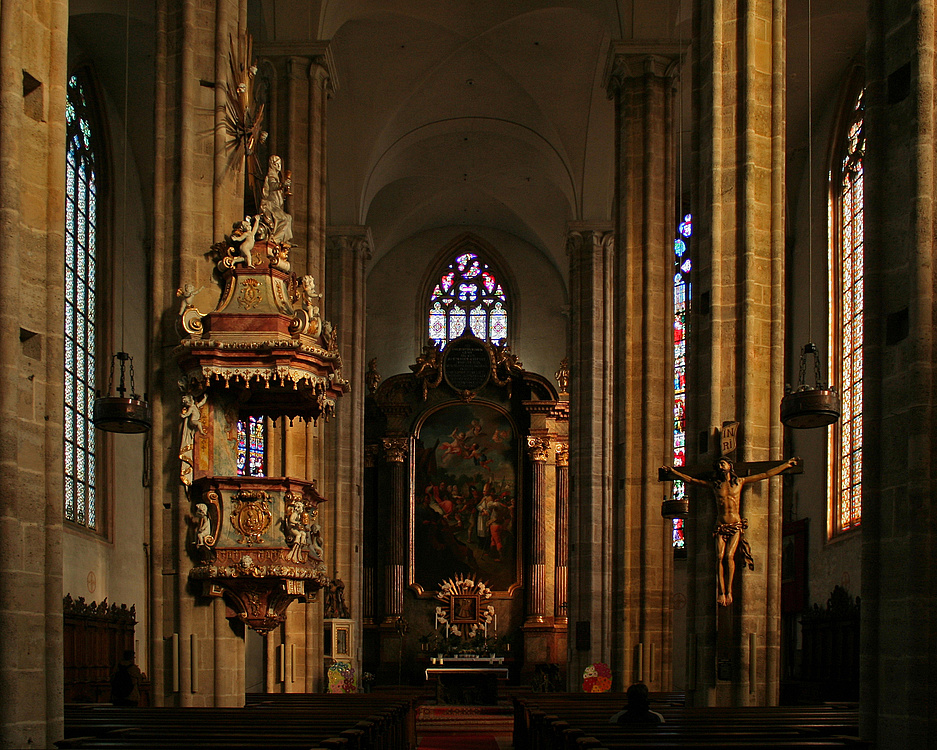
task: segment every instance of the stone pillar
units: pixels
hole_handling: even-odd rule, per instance
[[[350,383],[350,393],[337,404],[337,413],[326,433],[326,463],[329,473],[333,504],[331,529],[333,556],[333,575],[342,579],[346,586],[345,594],[351,617],[355,622],[356,646],[360,644],[362,629],[363,584],[362,580],[364,511],[364,357],[366,296],[365,267],[371,253],[371,240],[366,227],[336,227],[329,228],[326,283],[331,322],[336,326],[343,365],[343,373]],[[361,667],[356,654],[356,668]]]
[[[670,529],[659,513],[663,490],[657,478],[657,467],[670,463],[672,384],[672,243],[676,224],[673,121],[674,75],[679,51],[672,46],[617,43],[610,49],[608,89],[616,104],[616,199],[615,342],[616,392],[615,415],[615,565],[613,672],[622,675],[621,689],[640,679],[652,690],[669,690],[672,685],[672,584],[673,556]]]
[[[782,432],[778,414],[784,380],[785,24],[785,0],[762,0],[741,4],[727,0],[705,0],[695,8],[694,27],[698,41],[694,46],[695,154],[697,196],[697,299],[708,300],[707,310],[693,317],[695,350],[691,364],[697,386],[688,410],[691,428],[710,435],[725,421],[739,421],[739,460],[748,461],[781,459]],[[746,536],[755,554],[755,571],[737,569],[734,604],[717,609],[714,590],[715,560],[711,541],[715,512],[710,492],[697,491],[692,498],[688,535],[691,547],[688,563],[688,632],[697,640],[688,644],[690,686],[687,701],[693,705],[775,705],[779,697],[781,511],[781,480],[777,478],[749,486],[742,495],[742,515],[750,522]],[[710,462],[719,452],[711,439],[708,454],[688,457],[688,464]]]
[[[392,622],[403,615],[403,609],[405,581],[408,519],[407,474],[406,462],[409,442],[407,438],[399,437],[383,439],[386,462],[390,465],[391,475],[392,509],[389,533],[391,537],[389,560],[385,565],[385,607],[384,618],[385,622]]]
[[[555,564],[554,587],[554,624],[565,626],[568,621],[567,608],[568,582],[568,505],[569,447],[564,443],[556,443],[556,500],[555,523]]]
[[[297,44],[289,42],[271,42],[255,45],[255,53],[261,61],[261,70],[270,72],[274,79],[265,117],[269,125],[270,135],[267,153],[282,155],[285,169],[292,171],[293,190],[287,208],[293,217],[294,247],[290,252],[294,269],[314,276],[320,292],[325,292],[327,175],[327,101],[338,89],[333,59],[327,41]],[[327,308],[324,317],[329,317]]]
[[[63,569],[61,548],[64,506],[63,445],[64,310],[65,140],[67,2],[39,0],[27,12],[14,2],[0,5],[0,135],[0,245],[6,258],[0,280],[0,368],[3,374],[0,390],[0,627],[8,635],[0,646],[0,748],[49,747],[63,736],[62,676]]]
[[[550,440],[528,435],[528,450],[532,465],[532,490],[531,494],[532,504],[530,520],[531,534],[531,545],[527,578],[528,582],[528,601],[525,625],[542,625],[545,621],[546,604],[545,555],[545,544],[546,466],[550,444]]]
[[[569,515],[569,596],[568,681],[570,689],[578,689],[584,668],[595,662],[609,662],[611,651],[612,613],[612,508],[611,463],[608,448],[612,443],[612,419],[613,409],[612,292],[614,239],[611,225],[575,223],[568,227],[567,250],[570,258],[571,320],[569,438],[570,462]]]
[[[934,323],[937,312],[937,284],[934,273],[937,245],[935,122],[935,66],[937,62],[937,20],[933,3],[875,0],[869,4],[865,109],[865,263],[864,418],[862,491],[862,584],[860,732],[863,739],[878,747],[924,747],[933,744],[937,723],[933,708],[937,699],[937,685],[933,677],[937,631],[937,586],[933,585],[937,561],[937,425],[937,334]]]

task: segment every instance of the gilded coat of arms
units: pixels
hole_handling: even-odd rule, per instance
[[[239,306],[245,310],[249,310],[257,307],[262,300],[262,296],[259,286],[259,281],[256,279],[244,279],[242,285],[242,293],[238,300]]]
[[[263,535],[269,527],[272,521],[272,515],[267,504],[268,497],[266,491],[249,491],[245,490],[237,493],[234,498],[235,506],[231,514],[231,524],[240,535],[238,543],[251,545],[263,543]]]

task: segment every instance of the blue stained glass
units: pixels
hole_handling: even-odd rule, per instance
[[[474,301],[477,299],[478,289],[475,284],[468,284],[462,283],[459,287],[459,299],[463,301]]]
[[[683,221],[680,225],[679,230],[681,235],[686,238],[690,237],[692,233],[692,214],[686,214]]]
[[[449,323],[449,335],[448,337],[450,341],[461,336],[465,329],[466,323],[466,316],[465,311],[456,305],[450,310]]]
[[[681,271],[686,274],[690,272],[692,268],[692,264],[689,258],[680,266]]]
[[[686,246],[684,242],[677,238],[674,242],[674,252],[678,257],[682,257],[686,251]]]

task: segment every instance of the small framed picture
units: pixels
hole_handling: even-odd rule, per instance
[[[462,624],[473,624],[478,622],[479,599],[478,595],[453,595],[451,598],[451,621],[453,625]]]
[[[335,656],[350,656],[349,641],[349,627],[336,626],[335,631]]]

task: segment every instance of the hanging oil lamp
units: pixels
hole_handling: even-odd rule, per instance
[[[829,426],[841,417],[841,405],[840,398],[835,389],[823,383],[821,379],[821,367],[818,349],[814,343],[806,343],[803,348],[800,359],[799,378],[797,387],[793,389],[788,385],[780,406],[781,422],[787,426],[796,429],[808,429]],[[806,385],[807,356],[812,354],[814,365],[814,386]]]
[[[110,374],[107,394],[112,392],[114,380],[114,361],[120,361],[119,383],[116,389],[118,396],[103,396],[99,393],[94,403],[92,421],[97,428],[105,431],[121,433],[139,433],[148,431],[151,426],[150,408],[145,396],[141,397],[135,393],[132,357],[128,353],[121,351],[115,354],[111,362]],[[125,370],[129,361],[130,396],[126,397]]]

